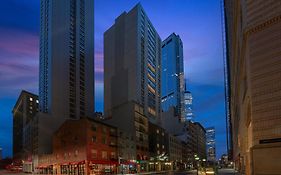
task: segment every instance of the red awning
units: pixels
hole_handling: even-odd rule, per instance
[[[81,161],[75,162],[69,162],[70,165],[74,165],[83,164],[85,163],[85,160]]]

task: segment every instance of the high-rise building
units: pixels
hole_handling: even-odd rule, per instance
[[[93,0],[41,0],[40,8],[40,65],[39,88],[39,103],[40,112],[50,114],[55,117],[57,121],[63,121],[66,119],[78,119],[84,116],[92,117],[94,114],[94,4]]]
[[[36,115],[38,111],[38,96],[29,92],[23,90],[20,95],[12,111],[13,115],[13,156],[15,159],[26,160],[28,156],[31,156],[34,150],[33,149],[33,141],[34,143],[33,134],[33,120],[35,120]]]
[[[161,89],[160,85],[161,79],[161,39],[140,4],[137,4],[131,11],[122,13],[115,21],[115,24],[110,27],[104,34],[104,107],[105,117],[113,117],[112,109],[128,102],[133,101],[144,107],[144,113],[153,123],[158,122],[161,109],[160,105],[161,101]]]
[[[141,163],[138,167],[138,172],[147,171],[149,156],[148,125],[148,121],[155,123],[160,123],[161,101],[161,91],[160,86],[161,76],[161,40],[155,29],[140,4],[139,2],[133,9],[128,12],[123,12],[120,16],[115,19],[115,23],[104,33],[104,107],[106,122],[118,127],[125,135],[130,135],[133,142],[131,146],[130,155],[126,157],[132,160],[137,160]]]
[[[243,174],[280,174],[281,170],[280,162],[281,162],[280,156],[274,156],[281,154],[281,108],[281,75],[281,39],[280,35],[281,23],[281,3],[277,0],[270,0],[266,1],[258,0],[254,1],[248,0],[224,0],[224,6],[225,10],[226,44],[229,71],[230,93],[230,110],[233,139],[233,159],[235,163],[235,167]]]
[[[216,160],[216,152],[215,135],[215,129],[214,127],[210,127],[205,129],[206,131],[206,140],[207,156],[207,161],[211,162],[215,162]]]
[[[52,137],[55,131],[68,119],[78,119],[82,117],[94,117],[94,0],[41,0],[40,10],[40,51],[39,102],[39,113],[34,125],[38,126],[35,130],[35,135],[38,139],[37,149],[38,154],[52,153]]]
[[[161,94],[162,92],[161,103],[162,109],[164,112],[169,110],[172,106],[176,108],[176,115],[181,121],[184,117],[184,107],[182,103],[183,99],[184,87],[184,76],[183,53],[183,44],[179,36],[173,33],[162,42],[162,62],[161,66],[162,70],[161,81]]]

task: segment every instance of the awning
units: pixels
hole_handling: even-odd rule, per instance
[[[85,162],[85,160],[81,161],[73,162],[69,162],[69,165],[73,165],[84,164]]]

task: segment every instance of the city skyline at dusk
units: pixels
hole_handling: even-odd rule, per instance
[[[182,1],[179,3],[175,3],[171,0],[162,2],[158,1],[152,2],[144,1],[140,1],[147,14],[161,38],[163,40],[174,32],[180,36],[183,42],[184,54],[184,58],[185,78],[187,78],[187,88],[191,91],[194,98],[194,108],[195,120],[201,122],[204,127],[214,126],[216,129],[216,135],[217,157],[226,152],[225,116],[224,105],[224,92],[222,42],[221,7],[220,1],[206,2],[208,1]],[[12,116],[11,112],[16,100],[22,89],[38,94],[39,64],[39,28],[40,10],[39,1],[13,1],[1,2],[1,19],[0,35],[1,39],[0,44],[0,79],[1,83],[0,92],[0,103],[2,111],[0,129],[1,134],[0,139],[0,145],[3,149],[4,156],[11,156],[11,146]],[[128,11],[139,1],[107,1],[97,0],[95,3],[95,81],[96,91],[95,93],[96,111],[103,111],[103,34],[114,22],[115,18],[119,16],[123,11]]]

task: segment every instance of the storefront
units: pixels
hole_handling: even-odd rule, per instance
[[[147,172],[148,170],[148,161],[142,160],[138,161],[137,162],[137,172]]]
[[[53,174],[53,165],[42,165],[38,167],[37,166],[37,170],[38,174]]]
[[[33,171],[33,165],[32,161],[24,161],[23,164],[23,172],[28,173],[32,173]]]
[[[94,161],[89,161],[89,174],[92,175],[111,174],[117,174],[117,167],[118,163],[117,161],[103,160],[92,160]]]
[[[126,161],[120,162],[120,166],[119,164],[120,169],[120,173],[126,174],[135,173],[137,172],[137,166],[136,162]]]
[[[167,171],[172,170],[172,163],[170,162],[158,161],[156,162],[149,162],[149,169],[147,170],[152,171]]]

